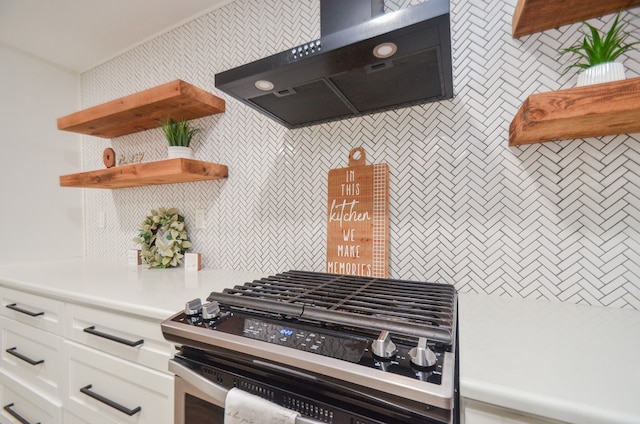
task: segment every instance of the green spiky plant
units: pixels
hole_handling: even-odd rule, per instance
[[[625,32],[626,23],[619,24],[620,13],[618,13],[611,27],[608,32],[601,35],[599,31],[593,26],[586,22],[582,23],[588,27],[589,32],[584,32],[584,37],[582,42],[561,50],[561,54],[571,53],[578,56],[576,62],[568,66],[567,70],[574,67],[582,69],[586,69],[599,64],[616,61],[614,60],[629,50],[639,42],[626,43],[630,33]]]
[[[189,122],[182,119],[178,121],[170,118],[162,123],[162,129],[170,146],[176,146],[189,147],[192,137],[201,130],[198,128],[191,128]]]

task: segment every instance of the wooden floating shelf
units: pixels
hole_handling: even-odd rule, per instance
[[[532,94],[523,104],[511,123],[509,133],[509,145],[514,146],[541,142],[640,132],[640,77],[614,82],[573,88],[546,93]]]
[[[577,22],[605,15],[634,7],[640,6],[640,0],[518,0],[512,22],[512,34],[515,38]]]
[[[105,138],[113,138],[154,128],[161,126],[161,122],[169,118],[190,120],[224,112],[225,108],[224,100],[212,94],[181,80],[171,82],[62,117],[57,120],[58,129],[68,131]]]
[[[119,166],[93,171],[60,176],[60,186],[67,187],[90,188],[105,188],[112,189],[152,185],[223,179],[228,177],[228,166],[188,159],[170,159],[156,162],[151,162]]]

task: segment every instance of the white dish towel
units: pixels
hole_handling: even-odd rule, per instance
[[[300,413],[285,408],[259,397],[243,391],[234,387],[228,393],[225,402],[225,415],[224,424],[294,424]]]

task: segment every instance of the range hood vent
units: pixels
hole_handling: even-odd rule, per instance
[[[417,5],[386,14],[382,13],[382,0],[321,0],[321,38],[283,52],[215,75],[215,85],[219,89],[289,128],[296,128],[418,104],[453,98],[449,0],[427,0]]]
[[[350,28],[370,20],[384,14],[384,0],[320,0],[321,8],[321,15],[320,19],[321,27],[321,37],[338,31]]]

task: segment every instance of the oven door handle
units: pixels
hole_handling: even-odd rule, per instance
[[[219,400],[223,405],[226,398],[228,390],[218,385],[203,377],[186,366],[174,359],[170,359],[169,362],[169,370],[177,376],[181,378],[189,385]],[[296,424],[323,424],[325,423],[302,416],[298,416],[295,421]]]

